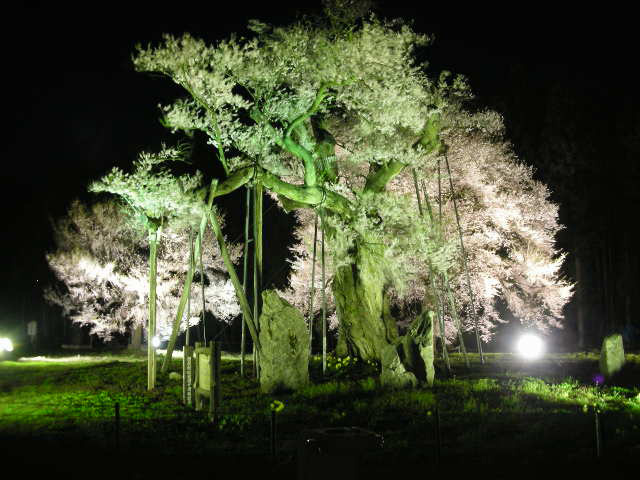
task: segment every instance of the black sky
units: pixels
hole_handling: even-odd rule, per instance
[[[243,30],[249,17],[271,22],[288,22],[298,10],[307,13],[318,9],[316,1],[302,2],[266,2],[257,7],[245,2],[211,2],[207,9],[196,3],[174,2],[166,8],[161,1],[149,5],[85,2],[83,7],[35,5],[4,14],[2,41],[3,48],[2,183],[1,196],[3,233],[0,245],[2,270],[0,315],[13,315],[26,290],[31,302],[38,302],[40,285],[48,278],[43,254],[52,247],[49,218],[61,215],[74,197],[87,197],[86,184],[116,165],[127,166],[141,149],[156,148],[167,133],[158,123],[157,104],[179,93],[168,81],[133,72],[130,60],[135,44],[158,41],[162,32],[178,34],[186,31],[213,41]],[[531,101],[541,90],[554,75],[566,78],[570,84],[621,105],[638,95],[635,72],[638,42],[631,12],[621,5],[601,4],[598,11],[584,7],[559,9],[555,4],[513,2],[512,9],[469,8],[461,4],[432,8],[428,2],[381,1],[381,15],[414,19],[416,30],[435,35],[435,42],[427,54],[434,73],[444,69],[467,75],[480,103],[498,108],[505,103],[504,91],[513,87],[514,69],[520,69],[526,82],[523,90]]]

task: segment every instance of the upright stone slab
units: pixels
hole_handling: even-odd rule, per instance
[[[605,378],[610,378],[621,369],[625,361],[624,355],[623,340],[621,334],[614,334],[606,337],[603,341],[600,356],[600,369]]]
[[[435,375],[434,362],[433,337],[433,321],[434,313],[425,311],[413,321],[406,334],[401,339],[401,360],[407,371],[411,372],[415,375],[419,382],[428,384],[429,386],[433,385]]]
[[[393,388],[415,387],[418,383],[416,376],[411,372],[406,369],[401,360],[399,353],[402,348],[401,344],[395,345],[390,344],[383,352],[381,360],[381,372],[380,379],[382,386]]]
[[[309,360],[309,336],[305,321],[302,315],[296,308],[280,297],[272,290],[267,290],[262,293],[263,303],[259,326],[260,330],[259,335],[262,350],[260,356],[260,380],[262,392],[271,393],[278,390],[296,390],[308,384],[309,380],[308,366]]]

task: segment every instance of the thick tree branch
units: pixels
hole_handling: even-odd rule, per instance
[[[379,192],[383,191],[387,183],[402,171],[408,164],[395,160],[393,160],[378,168],[371,171],[367,178],[364,189],[366,191],[375,192]],[[440,127],[439,116],[435,115],[427,120],[421,136],[413,145],[414,149],[420,146],[425,150],[424,154],[428,154],[441,149],[442,145],[439,136],[439,131]]]
[[[218,185],[215,191],[215,197],[223,196],[230,193],[244,185],[250,181],[254,177],[255,173],[256,167],[250,166],[238,170],[234,172],[224,181]]]
[[[292,139],[292,133],[302,126],[304,122],[317,112],[320,106],[328,94],[328,90],[332,83],[325,82],[320,86],[313,103],[308,110],[297,117],[287,128],[284,135],[284,143],[288,151],[297,156],[303,160],[305,169],[304,178],[305,185],[310,186],[315,186],[317,181],[317,175],[314,158],[312,152],[303,147]]]
[[[320,106],[322,102],[328,94],[328,89],[332,84],[327,82],[322,84],[319,89],[317,93],[313,103],[308,110],[300,115],[290,124],[285,132],[285,138],[290,137],[293,131],[306,120],[316,113]]]
[[[384,190],[387,183],[404,169],[407,164],[406,163],[394,160],[372,171],[367,178],[364,189],[364,191],[375,192],[380,192]]]
[[[283,196],[295,203],[297,209],[304,205],[310,207],[321,206],[342,215],[347,216],[351,214],[351,207],[348,199],[336,193],[317,186],[295,185],[284,182],[276,176],[267,172],[263,172],[260,177],[264,186],[278,194]]]
[[[317,175],[313,153],[292,138],[292,134],[298,129],[302,127],[304,122],[317,112],[320,106],[328,94],[328,89],[333,85],[327,82],[321,85],[312,104],[308,109],[293,120],[287,127],[283,136],[284,137],[280,137],[275,129],[265,118],[261,111],[255,105],[249,114],[254,121],[266,124],[274,136],[275,141],[280,147],[302,160],[304,165],[304,181],[306,186],[312,187],[316,185],[317,181]]]

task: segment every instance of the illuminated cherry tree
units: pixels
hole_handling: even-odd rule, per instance
[[[163,107],[164,123],[175,130],[190,132],[197,130],[207,135],[226,174],[215,194],[221,195],[248,184],[260,184],[273,194],[287,211],[298,210],[305,231],[300,234],[309,244],[308,221],[317,213],[326,236],[332,298],[342,339],[349,353],[367,359],[381,359],[388,346],[398,340],[398,329],[390,308],[413,298],[425,297],[432,278],[449,275],[465,306],[464,296],[456,281],[460,276],[461,250],[452,229],[445,191],[442,218],[419,211],[410,185],[414,170],[432,198],[438,164],[448,150],[454,175],[467,176],[460,187],[470,189],[460,207],[464,222],[499,222],[494,233],[503,234],[510,230],[502,225],[533,199],[544,207],[550,229],[544,238],[526,234],[531,227],[523,220],[520,229],[524,239],[531,240],[530,249],[514,240],[504,260],[500,249],[491,258],[503,267],[511,264],[511,272],[482,274],[482,253],[501,243],[500,238],[476,237],[473,223],[463,225],[469,244],[469,265],[479,297],[478,313],[484,316],[483,337],[488,337],[495,316],[491,306],[498,290],[503,293],[517,312],[531,314],[525,302],[544,293],[534,288],[535,255],[542,255],[544,264],[551,254],[556,208],[547,202],[543,187],[527,192],[532,185],[529,171],[512,161],[485,161],[484,169],[503,168],[494,173],[459,165],[479,152],[500,144],[483,144],[465,122],[490,123],[490,119],[465,114],[459,105],[471,94],[463,78],[443,74],[434,79],[427,75],[425,65],[416,62],[415,50],[428,45],[428,37],[414,32],[401,21],[383,21],[373,16],[345,22],[335,13],[323,21],[304,20],[284,28],[251,21],[252,38],[234,38],[210,45],[187,34],[177,38],[167,35],[159,47],[139,47],[134,59],[137,70],[163,73],[183,88],[187,96]],[[563,301],[548,294],[540,309],[548,325],[555,318]],[[298,268],[291,284],[301,288],[294,296],[301,307],[307,294],[302,286],[310,278],[305,268]],[[503,218],[494,204],[474,210],[476,193],[482,201],[520,201],[520,208],[506,206]],[[539,273],[555,287],[558,260]],[[500,177],[510,180],[509,194],[499,199]],[[497,190],[491,199],[483,199],[493,189]],[[521,183],[509,177],[518,173]],[[490,158],[505,159],[497,153]]]
[[[452,203],[455,194],[472,287],[471,294],[465,281],[461,249],[457,249],[456,258],[447,271],[464,331],[472,331],[475,325],[471,314],[472,294],[477,313],[479,331],[484,341],[489,341],[497,323],[502,321],[496,307],[500,298],[522,324],[547,331],[552,327],[561,327],[562,309],[571,296],[571,286],[559,273],[565,257],[555,246],[555,235],[561,227],[558,222],[558,206],[549,201],[548,188],[533,179],[533,170],[515,157],[504,137],[501,117],[492,111],[471,115],[452,108],[443,119],[441,135],[445,145],[454,189],[452,194],[444,157],[440,158],[440,176],[436,164],[418,170],[418,187],[422,193],[424,213],[443,225],[444,240],[458,241],[458,228]],[[296,234],[299,241],[292,249],[293,254],[290,287],[284,293],[287,299],[304,311],[312,304],[316,317],[321,309],[320,295],[322,284],[318,275],[320,264],[316,255],[314,301],[310,302],[312,280],[312,252],[314,225],[314,214],[302,209],[297,214],[299,225]],[[397,319],[399,326],[405,326],[413,319],[424,300],[430,283],[429,265],[423,262],[414,269],[421,273],[411,276],[402,291],[395,290],[392,303],[400,313]],[[394,178],[386,187],[390,191],[413,198],[411,209],[417,212],[420,208],[415,194],[416,184],[411,171],[406,170]],[[453,342],[457,335],[457,327],[451,312],[445,312],[446,339]],[[334,275],[333,262],[329,261],[326,268],[327,284],[331,284]],[[328,304],[330,315],[335,309],[334,302]]]
[[[91,333],[107,341],[117,332],[122,334],[138,327],[146,328],[148,293],[148,244],[145,233],[134,227],[123,206],[113,201],[95,203],[89,206],[74,200],[65,216],[54,223],[56,250],[46,255],[49,265],[61,283],[57,288],[50,288],[46,295],[48,300],[62,307],[67,317],[78,324],[91,326]],[[157,311],[157,333],[165,339],[170,335],[173,321],[180,299],[183,282],[189,266],[189,228],[175,230],[164,229],[158,246]],[[219,320],[229,322],[240,313],[233,288],[225,271],[212,235],[208,233],[205,237],[205,244],[210,247],[203,256],[205,308]],[[191,307],[189,325],[196,326],[202,318],[202,287],[191,288]],[[238,246],[233,246],[234,258],[239,254]],[[186,322],[181,325],[182,330],[186,327]],[[202,282],[199,275],[195,281]]]

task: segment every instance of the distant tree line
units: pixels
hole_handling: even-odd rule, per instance
[[[640,203],[640,101],[637,94],[615,83],[615,78],[603,79],[603,72],[582,78],[571,78],[561,71],[552,72],[545,78],[520,65],[515,65],[510,72],[504,89],[492,99],[484,99],[504,114],[508,137],[512,139],[516,152],[536,167],[535,176],[550,187],[552,200],[560,204],[560,220],[567,228],[558,235],[559,245],[570,254],[565,267],[566,273],[576,281],[576,294],[567,308],[567,315],[577,347],[598,347],[603,335],[615,331],[622,332],[628,345],[637,347],[640,343],[640,299],[637,293],[639,288],[640,256],[637,246],[637,226]]]

